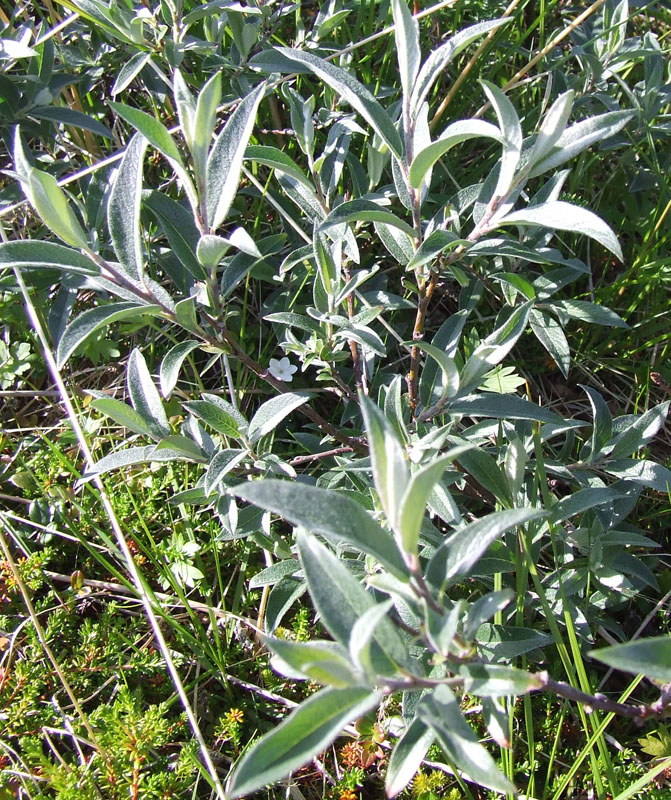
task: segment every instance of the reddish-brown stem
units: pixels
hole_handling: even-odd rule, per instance
[[[439,272],[432,272],[429,280],[420,291],[420,301],[418,305],[413,333],[413,341],[417,341],[423,339],[426,314],[429,303],[437,285],[439,277]],[[413,414],[418,404],[418,372],[420,353],[420,348],[414,345],[411,349],[411,357],[410,368],[406,380],[408,387],[410,404]]]

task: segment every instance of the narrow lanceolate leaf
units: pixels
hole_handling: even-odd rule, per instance
[[[218,489],[218,487],[224,477],[243,461],[248,454],[248,450],[238,449],[225,449],[217,453],[212,460],[207,471],[205,478],[205,492],[208,496]]]
[[[552,508],[551,515],[553,522],[557,523],[595,507],[608,503],[627,495],[626,489],[610,487],[589,487],[577,491],[559,500]]]
[[[237,191],[245,150],[252,132],[258,108],[265,91],[265,82],[248,94],[234,111],[214,143],[207,160],[206,192],[207,202],[208,227],[213,231],[217,229],[225,219]]]
[[[273,64],[273,71],[289,72],[297,71],[296,64],[300,66],[300,71],[310,71],[341,95],[371,126],[397,157],[401,158],[403,151],[402,141],[393,121],[371,92],[346,71],[309,53],[289,48],[281,47],[275,51],[286,59],[286,63]],[[254,64],[261,66],[264,59],[254,58]]]
[[[459,414],[476,417],[489,417],[495,419],[516,419],[533,420],[558,425],[563,423],[562,418],[553,412],[535,404],[521,397],[510,395],[503,396],[499,395],[493,396],[478,394],[456,399],[450,402],[448,407],[451,414]]]
[[[47,269],[58,269],[66,273],[80,274],[92,276],[99,274],[100,269],[89,257],[77,250],[56,243],[33,240],[22,240],[0,243],[0,266],[9,267]]]
[[[627,111],[615,111],[596,116],[575,124],[566,129],[554,145],[548,154],[535,164],[528,177],[532,178],[557,167],[576,156],[588,147],[614,135],[632,119],[635,113]]]
[[[141,415],[130,406],[123,402],[114,398],[108,397],[95,399],[91,403],[91,407],[103,413],[121,425],[136,433],[147,436],[151,438],[156,438],[153,431]]]
[[[572,300],[555,300],[554,305],[568,317],[603,326],[627,328],[628,324],[615,312],[608,308],[588,301]]]
[[[377,407],[365,396],[361,394],[360,399],[369,445],[374,483],[383,508],[393,530],[398,533],[400,522],[400,504],[410,480],[410,472],[405,452],[393,428]]]
[[[205,177],[208,150],[215,125],[217,108],[221,98],[221,72],[216,72],[205,84],[199,93],[194,115],[193,138],[191,146],[194,163],[194,167],[199,179]]]
[[[141,351],[137,348],[132,351],[128,362],[127,373],[127,386],[133,407],[143,418],[148,426],[159,436],[169,436],[171,431],[160,395],[152,379]]]
[[[347,689],[326,688],[309,698],[284,721],[248,750],[236,766],[228,787],[230,797],[235,798],[251,793],[286,776],[305,764],[329,746],[346,724],[362,716],[379,704],[382,694],[365,687],[355,687]]]
[[[595,457],[607,443],[611,441],[613,428],[612,417],[610,410],[604,399],[600,393],[590,387],[578,384],[587,394],[592,408],[593,422],[593,428],[591,440],[591,446],[590,461],[593,461]]]
[[[572,110],[575,94],[573,90],[569,90],[558,97],[546,114],[541,124],[533,149],[529,158],[529,162],[532,166],[546,156],[564,132]]]
[[[251,160],[269,167],[292,177],[301,183],[309,189],[314,191],[314,185],[292,158],[277,148],[270,146],[249,145],[244,153],[244,160]]]
[[[392,0],[392,10],[395,28],[395,38],[398,62],[402,88],[403,100],[403,106],[409,113],[411,94],[420,66],[421,60],[421,54],[419,42],[419,28],[418,23],[410,13],[406,0]]]
[[[460,378],[459,371],[453,358],[448,356],[446,352],[435,346],[421,341],[413,341],[405,343],[418,348],[434,359],[440,367],[443,375],[443,388],[442,395],[437,402],[441,402],[444,398],[452,398],[458,393],[460,385]]]
[[[454,766],[463,771],[473,780],[486,787],[505,794],[515,794],[515,788],[509,779],[499,770],[490,754],[478,741],[473,731],[464,718],[451,690],[443,683],[435,689],[432,693],[421,700],[417,708],[417,716],[433,730],[439,743]]]
[[[482,81],[482,85],[488,98],[496,113],[503,140],[503,151],[500,165],[495,197],[505,197],[512,185],[516,169],[520,159],[523,135],[519,118],[512,103],[501,89],[487,81]]]
[[[405,553],[416,555],[419,535],[427,504],[436,483],[440,478],[449,464],[457,458],[473,448],[473,445],[469,444],[453,448],[435,461],[415,472],[412,476],[400,503],[399,524],[400,545]]]
[[[646,444],[657,434],[666,420],[671,402],[667,401],[653,408],[634,420],[630,426],[616,436],[603,450],[613,459],[626,458]]]
[[[621,247],[612,229],[599,217],[589,210],[561,201],[551,201],[534,206],[530,206],[522,210],[512,212],[496,222],[496,226],[507,225],[529,225],[574,232],[582,234],[594,239],[611,252],[622,262],[623,258]]]
[[[152,116],[136,108],[120,103],[109,101],[112,108],[137,131],[143,135],[149,142],[155,148],[168,160],[183,186],[193,210],[198,208],[198,202],[194,187],[188,173],[184,167],[178,147],[169,132],[161,122]]]
[[[542,688],[542,682],[539,677],[524,670],[497,664],[474,664],[463,664],[459,669],[459,674],[465,678],[464,690],[470,694],[486,697],[517,696]]]
[[[491,138],[499,142],[504,141],[501,132],[495,125],[481,120],[461,120],[453,123],[447,127],[439,139],[422,149],[414,157],[410,169],[409,175],[410,185],[414,188],[421,187],[426,174],[433,166],[435,162],[453,147],[461,142],[474,138],[481,137]]]
[[[342,494],[291,481],[263,480],[251,482],[235,488],[234,492],[238,497],[282,516],[293,524],[300,525],[313,532],[321,534],[335,543],[345,542],[374,557],[401,580],[407,580],[407,571],[402,558],[389,534],[379,526],[361,505]]]
[[[325,231],[334,226],[349,222],[372,221],[389,225],[402,231],[413,238],[416,233],[413,227],[373,201],[358,199],[343,203],[330,212],[319,227]]]
[[[386,775],[385,787],[387,796],[392,799],[401,792],[407,786],[421,766],[428,750],[435,740],[435,735],[431,729],[419,719],[415,718],[396,743],[389,759]]]
[[[162,309],[157,305],[141,305],[129,302],[118,302],[84,311],[67,326],[58,344],[56,356],[59,368],[63,366],[77,347],[98,330],[114,322],[129,319],[137,320],[138,317],[144,314],[155,316],[161,313]]]
[[[552,358],[566,379],[567,378],[570,365],[570,349],[563,329],[554,317],[546,311],[535,309],[530,312],[529,321],[531,329],[539,341]]]
[[[184,361],[188,356],[192,352],[200,346],[200,343],[196,341],[186,341],[178,344],[173,347],[167,352],[162,361],[160,368],[159,379],[162,395],[168,401],[177,383],[180,370]]]
[[[82,478],[82,482],[88,480],[95,475],[103,474],[112,470],[149,462],[156,445],[150,445],[148,446],[130,448],[112,453],[105,457],[88,466],[86,471]]]
[[[84,231],[69,204],[65,194],[58,184],[57,180],[50,174],[31,168],[27,176],[27,182],[23,184],[25,194],[38,215],[47,226],[60,238],[67,244],[77,248],[88,249],[89,245]]]
[[[428,568],[428,575],[435,586],[439,586],[461,574],[467,574],[494,541],[506,531],[530,521],[548,515],[544,510],[517,508],[492,513],[457,530],[446,543],[440,546],[432,558]]]
[[[671,494],[671,470],[653,461],[641,459],[623,459],[605,463],[602,468],[614,477],[640,484],[666,494]]]
[[[111,96],[114,97],[125,90],[135,78],[140,73],[151,57],[152,52],[138,52],[133,55],[121,68],[118,73],[113,87],[111,91]]]
[[[139,109],[116,102],[109,102],[113,109],[149,141],[151,145],[161,152],[168,159],[182,164],[180,153],[176,144],[169,132],[160,121]]]
[[[252,445],[262,437],[275,429],[280,422],[294,410],[307,402],[311,396],[311,392],[304,391],[284,393],[272,398],[261,405],[250,422],[248,432],[249,441]]]
[[[207,272],[198,261],[196,255],[196,248],[200,234],[195,224],[192,213],[162,192],[152,190],[143,194],[143,203],[156,218],[164,232],[170,247],[186,269],[193,277],[199,280],[207,279]]]
[[[372,595],[365,590],[344,564],[311,534],[304,530],[299,530],[297,537],[301,561],[312,600],[325,626],[336,640],[345,647],[349,647],[353,629],[361,616],[376,605]],[[375,641],[370,650],[370,662],[379,675],[395,675],[398,665],[407,666],[407,649],[394,624],[388,619],[382,619],[376,627],[374,635]]]
[[[457,55],[471,43],[485,34],[510,22],[512,18],[509,17],[480,23],[467,27],[450,38],[443,45],[432,52],[425,61],[417,77],[412,93],[411,112],[414,117],[426,99],[433,85],[442,72]]]
[[[271,662],[274,669],[284,675],[293,679],[301,679],[308,678],[324,684],[344,688],[354,686],[360,682],[355,676],[345,649],[336,643],[328,641],[295,642],[263,636],[264,642],[274,655]],[[287,574],[293,574],[288,571],[293,568],[289,562],[294,561],[293,572],[297,571],[301,565],[294,559],[289,559],[278,564],[288,564]]]
[[[142,194],[142,175],[144,154],[148,143],[146,138],[140,134],[135,134],[128,144],[111,191],[107,208],[108,225],[114,249],[123,271],[134,280],[141,280],[143,272],[143,260],[140,231],[140,206]]]
[[[642,674],[646,676],[666,683],[671,682],[671,636],[666,635],[631,642],[591,651],[589,655],[611,667],[636,674]]]
[[[201,400],[192,401],[184,403],[185,409],[221,434],[235,438],[239,438],[247,431],[247,422],[241,412],[225,399],[216,395],[204,393]]]

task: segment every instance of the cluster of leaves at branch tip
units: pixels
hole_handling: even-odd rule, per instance
[[[460,693],[477,695],[490,737],[506,747],[509,718],[503,698],[545,689],[546,677],[514,665],[523,654],[533,661],[562,636],[554,613],[577,623],[579,597],[589,615],[656,580],[630,546],[656,546],[625,520],[643,489],[669,492],[671,472],[641,452],[664,425],[670,403],[614,419],[601,393],[584,385],[591,421],[568,419],[516,392],[525,381],[503,362],[529,331],[566,377],[572,364],[565,329],[572,320],[611,327],[626,324],[615,312],[587,301],[560,299],[559,291],[590,272],[585,262],[550,244],[559,231],[586,236],[622,260],[620,244],[608,224],[589,209],[560,199],[569,170],[555,171],[595,144],[612,139],[635,113],[615,110],[570,123],[577,107],[574,88],[558,94],[529,136],[508,93],[487,80],[474,87],[491,106],[490,119],[454,120],[433,140],[428,120],[432,89],[463,49],[510,24],[508,18],[479,23],[453,35],[423,59],[417,22],[403,0],[392,0],[401,94],[388,108],[349,71],[310,49],[275,47],[258,51],[245,66],[251,89],[216,133],[223,75],[215,72],[194,98],[186,75],[175,67],[172,88],[186,153],[158,118],[120,101],[109,104],[132,132],[108,192],[106,246],[100,248],[74,204],[52,175],[35,167],[18,128],[14,141],[14,167],[29,203],[59,242],[26,240],[0,244],[0,264],[26,270],[57,269],[71,287],[96,291],[101,302],[62,323],[55,352],[60,369],[88,339],[114,323],[160,324],[176,342],[163,357],[156,382],[140,349],[133,350],[127,365],[127,402],[96,392],[91,406],[128,430],[134,440],[90,465],[82,479],[141,464],[183,460],[201,470],[196,484],[172,501],[210,506],[221,522],[223,539],[248,537],[279,558],[251,583],[271,587],[264,640],[278,672],[323,686],[239,759],[228,782],[231,798],[249,794],[305,765],[332,742],[347,724],[377,708],[385,697],[400,693],[402,711],[386,777],[387,794],[396,797],[408,784],[435,742],[452,768],[497,793],[516,791],[461,712]],[[265,319],[285,356],[258,364],[239,343],[229,322],[235,289],[258,274],[278,288]],[[239,362],[268,386],[269,394],[251,414],[241,410],[239,393],[203,392],[191,400],[176,392],[181,375],[205,359]],[[254,240],[242,224],[223,234],[246,163],[272,171],[272,207],[287,223],[285,232]],[[575,570],[574,596],[566,596],[558,573],[536,582],[524,610],[546,621],[550,634],[516,620],[512,574],[523,567],[528,577],[549,537],[560,542]],[[444,199],[431,183],[437,163],[465,141],[498,155],[488,176]],[[671,682],[671,637],[661,637],[592,651],[597,661]],[[252,142],[257,114],[269,94],[286,102],[307,169],[276,147]],[[278,451],[285,429],[300,412],[311,420],[310,432],[293,430],[295,440],[317,450],[339,446],[337,470],[302,476]],[[299,75],[326,86],[344,105],[343,114],[323,114],[330,127],[323,153],[313,120],[315,103],[290,86],[280,91],[258,75]],[[317,411],[318,388],[290,391],[286,383],[313,370],[356,409],[354,429],[329,423]],[[330,639],[293,643],[273,636],[292,603],[306,591]],[[438,277],[457,286],[459,309],[429,337],[425,313]],[[393,260],[398,285],[412,286],[406,297],[395,296],[359,244],[372,242],[369,226]],[[185,202],[145,184],[144,161],[150,147],[166,160]],[[150,223],[166,239],[173,259],[160,282],[150,268]],[[466,601],[453,590],[466,579],[477,582],[479,597]],[[479,334],[493,316],[476,311],[485,294],[498,308],[489,333]],[[165,404],[177,396],[184,416],[177,427],[168,417]],[[268,522],[271,512],[295,526],[284,538]],[[173,541],[186,566],[197,544]],[[197,585],[202,574],[196,568],[179,572],[185,585]],[[547,491],[548,475],[566,485],[561,498]],[[241,32],[238,50],[246,58],[253,50]],[[410,364],[405,382],[391,362]],[[359,138],[368,173],[352,148]]]

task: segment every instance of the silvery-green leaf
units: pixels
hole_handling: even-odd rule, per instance
[[[164,232],[170,247],[190,275],[198,280],[205,280],[208,274],[196,258],[196,249],[200,234],[195,224],[192,213],[162,192],[152,190],[143,194],[143,203],[157,220]]]
[[[448,248],[457,246],[466,243],[450,231],[436,230],[431,233],[421,244],[405,267],[409,270],[417,269],[427,263],[436,261],[441,254]],[[433,264],[434,268],[439,267],[439,264]]]
[[[160,121],[139,109],[120,103],[109,101],[109,105],[125,120],[147,139],[152,146],[165,156],[178,176],[188,197],[192,208],[196,209],[198,205],[196,193],[189,175],[184,166],[178,147],[169,132]]]
[[[282,674],[293,679],[308,679],[327,685],[344,688],[358,684],[347,655],[347,651],[336,643],[327,641],[296,642],[268,637],[263,637],[264,642],[274,655],[271,660],[272,667]]]
[[[151,58],[152,52],[137,52],[126,62],[123,65],[117,74],[115,82],[110,93],[114,97],[124,91],[141,71]]]
[[[433,166],[437,160],[453,147],[461,142],[474,138],[481,137],[491,138],[499,142],[504,141],[501,132],[495,125],[481,120],[462,120],[450,124],[445,130],[440,138],[415,154],[409,172],[410,185],[414,188],[421,187],[426,174]]]
[[[671,636],[664,635],[611,646],[603,649],[590,651],[589,655],[611,667],[636,674],[642,674],[646,676],[666,683],[671,682]]]
[[[141,351],[136,348],[132,352],[129,358],[127,369],[127,386],[133,407],[143,418],[147,424],[160,436],[169,436],[171,432],[170,428],[160,395],[152,379]]]
[[[251,145],[247,147],[244,155],[244,159],[254,161],[291,176],[309,189],[314,191],[314,185],[292,158],[277,148],[270,146]]]
[[[280,60],[272,65],[272,71],[287,72],[308,71],[313,73],[342,96],[345,101],[361,114],[395,155],[400,158],[403,152],[403,145],[399,134],[390,117],[371,92],[346,71],[310,53],[280,46],[273,51],[286,60],[283,64]],[[258,65],[272,57],[264,55],[263,59],[256,57],[252,63]]]
[[[139,109],[123,104],[110,101],[111,107],[124,119],[146,138],[149,142],[153,146],[167,158],[172,161],[182,164],[180,153],[178,148],[169,132],[160,121]]]
[[[374,483],[383,508],[393,530],[398,531],[400,522],[400,503],[410,481],[410,472],[405,451],[392,427],[377,407],[366,396],[361,395],[360,400],[370,451]]]
[[[259,588],[269,585],[273,585],[283,578],[300,572],[301,566],[298,560],[294,558],[286,558],[262,570],[251,578],[248,585],[250,589]]]
[[[600,217],[588,210],[563,201],[551,201],[535,206],[529,206],[523,210],[515,211],[496,221],[496,226],[507,225],[528,225],[573,232],[582,234],[594,239],[611,252],[621,261],[623,260],[622,250],[616,237],[612,230]]]
[[[467,693],[487,697],[518,696],[542,688],[543,684],[539,677],[524,670],[502,665],[472,663],[459,666],[459,674],[465,678],[464,689]]]
[[[508,530],[526,523],[531,520],[547,516],[547,512],[541,509],[516,508],[492,513],[476,521],[459,528],[436,552],[430,561],[427,573],[434,585],[439,586],[461,574],[467,574],[492,543]]]
[[[569,90],[558,97],[543,118],[535,143],[529,158],[531,166],[546,156],[564,132],[572,110],[575,94],[574,90]]]
[[[587,487],[579,490],[561,499],[552,507],[551,512],[552,522],[557,523],[588,510],[624,497],[627,493],[626,489],[615,487]]]
[[[140,206],[142,197],[143,165],[144,154],[148,143],[146,138],[140,134],[135,134],[127,145],[125,153],[118,170],[109,198],[107,209],[108,226],[114,250],[124,272],[135,280],[141,280],[144,272],[140,228]]]
[[[100,475],[112,470],[128,466],[131,466],[151,461],[151,457],[156,445],[148,445],[150,446],[135,447],[111,453],[89,466],[82,478],[82,482],[88,480],[95,475]]]
[[[408,8],[407,0],[392,0],[392,9],[395,31],[396,53],[398,62],[402,89],[403,105],[409,115],[411,93],[420,67],[421,59],[421,54],[419,42],[419,28],[417,20],[413,18]]]
[[[157,439],[155,432],[142,416],[130,406],[123,402],[111,397],[101,397],[93,400],[90,405],[94,408],[112,419],[119,424],[136,433]]]
[[[590,457],[590,462],[599,454],[603,447],[611,441],[613,433],[613,424],[611,412],[602,395],[590,387],[579,384],[580,387],[587,393],[592,410],[593,420],[593,427],[591,440]]]
[[[473,445],[466,444],[451,449],[439,458],[412,474],[410,481],[400,503],[398,531],[400,540],[399,544],[405,553],[416,556],[421,525],[426,511],[426,506],[436,484],[449,464],[473,448]]]
[[[385,786],[387,797],[393,798],[405,789],[421,766],[429,748],[435,740],[435,736],[432,730],[423,722],[416,717],[397,741],[390,756],[386,774]]]
[[[183,75],[179,69],[175,69],[173,76],[173,93],[180,123],[181,130],[188,147],[192,149],[194,138],[194,131],[195,111],[196,107],[194,98],[184,79]]]
[[[394,214],[373,201],[361,199],[357,199],[342,203],[329,213],[319,227],[323,230],[328,230],[334,226],[349,222],[373,221],[394,227],[414,238],[416,232],[413,227],[399,218]]]
[[[207,224],[211,231],[215,231],[225,219],[237,191],[245,152],[254,124],[258,108],[265,92],[265,82],[250,92],[241,102],[229,118],[210,151],[207,161],[206,188],[207,206]]]
[[[570,349],[563,329],[554,317],[546,311],[539,309],[532,309],[529,318],[530,327],[536,337],[552,358],[564,377],[567,378],[570,365]]]
[[[336,544],[345,542],[374,557],[399,579],[407,580],[407,568],[391,536],[367,513],[363,507],[345,495],[296,482],[267,479],[260,481],[253,481],[234,488],[233,493],[245,500],[282,516],[292,523],[323,535]]]
[[[195,171],[200,181],[204,181],[206,172],[207,158],[208,151],[216,121],[217,108],[221,98],[221,72],[215,72],[200,90],[196,104],[193,118],[192,141],[190,146],[193,158]]]
[[[479,379],[494,366],[500,363],[515,345],[526,328],[527,322],[533,306],[533,301],[529,301],[513,310],[503,322],[477,346],[465,364],[460,377],[462,386],[467,387],[478,383]]]
[[[349,571],[345,565],[313,536],[300,529],[297,536],[301,561],[312,601],[325,626],[336,640],[345,647],[348,647],[353,629],[358,619],[369,609],[376,605],[372,595],[365,591],[359,582]],[[375,641],[371,646],[370,658],[375,671],[382,675],[394,675],[398,665],[405,665],[407,658],[406,648],[396,628],[390,620],[381,620],[375,631]]]
[[[595,324],[613,327],[628,328],[628,324],[615,312],[608,308],[588,301],[574,300],[557,300],[552,304],[564,314],[569,317]]]
[[[510,506],[512,499],[508,482],[500,467],[494,458],[480,447],[466,447],[463,452],[458,455],[458,460],[461,467],[474,478],[483,488],[491,493],[505,506]],[[448,441],[453,445],[463,446],[459,437],[449,437]]]
[[[447,685],[441,684],[430,694],[422,698],[417,707],[417,716],[432,729],[438,742],[454,766],[463,771],[473,780],[480,784],[503,794],[515,794],[515,787],[511,782],[497,767],[489,753],[478,741],[473,731],[464,718],[452,693]]]
[[[205,476],[204,490],[208,496],[217,490],[222,479],[248,456],[249,452],[244,449],[225,449],[218,452],[211,461]]]
[[[188,355],[202,345],[196,341],[186,341],[178,344],[171,348],[166,354],[162,360],[160,368],[159,381],[163,397],[168,401],[176,385],[181,367]]]
[[[515,593],[510,588],[501,590],[489,592],[469,606],[464,624],[463,633],[464,639],[468,642],[474,639],[480,626],[486,622],[498,612],[508,606],[515,597]]]
[[[507,395],[503,396],[492,396],[481,394],[460,397],[450,401],[448,408],[450,414],[461,414],[465,416],[486,417],[497,419],[535,420],[556,425],[560,425],[564,422],[560,416],[547,409],[518,396]]]
[[[635,112],[625,111],[614,111],[590,118],[575,124],[566,129],[549,153],[535,165],[528,176],[532,178],[557,167],[574,157],[591,145],[604,140],[616,134],[633,118]]]
[[[116,302],[111,304],[90,309],[84,312],[74,319],[66,328],[58,344],[56,356],[59,368],[63,366],[77,347],[98,330],[114,322],[129,319],[137,320],[138,316],[145,314],[155,316],[163,312],[159,305],[144,305],[128,302]]]
[[[521,125],[515,108],[504,92],[492,83],[485,81],[481,81],[486,94],[496,113],[503,141],[503,151],[501,159],[497,184],[495,191],[495,197],[504,197],[510,190],[520,158],[523,136]]]
[[[376,672],[371,655],[371,649],[376,631],[379,625],[394,605],[394,601],[390,599],[384,602],[373,605],[362,614],[353,626],[349,642],[349,656],[354,666],[373,681],[376,677]]]
[[[623,460],[609,461],[601,467],[610,474],[621,480],[632,481],[666,494],[671,493],[671,470],[653,461],[642,459],[621,459]]]
[[[65,194],[58,184],[57,180],[50,174],[31,168],[28,173],[27,180],[23,185],[26,196],[42,221],[62,240],[73,247],[84,249],[90,249],[85,232],[71,208]]]
[[[300,392],[289,392],[280,394],[263,403],[250,421],[247,435],[251,444],[255,443],[261,438],[276,428],[279,423],[294,410],[307,402],[312,397],[312,392],[302,391]]]
[[[201,449],[191,438],[178,434],[174,434],[165,437],[156,445],[152,453],[152,461],[165,461],[184,460],[202,463],[206,462],[207,458]]]
[[[196,250],[196,255],[200,264],[208,271],[215,269],[231,247],[231,243],[223,237],[211,234],[205,234],[200,237]]]
[[[100,268],[86,255],[77,250],[49,241],[27,240],[0,242],[0,265],[10,268],[14,266],[21,268],[52,269],[59,269],[66,273],[94,276],[99,274]]]
[[[200,419],[215,430],[225,436],[239,439],[246,430],[247,424],[241,413],[224,398],[206,393],[201,399],[184,403],[184,408],[190,413]]]
[[[667,417],[671,403],[667,401],[651,409],[636,419],[623,431],[616,436],[603,450],[613,459],[626,458],[652,439],[662,427]]]
[[[89,130],[97,135],[107,138],[112,138],[112,134],[110,130],[97,120],[86,114],[76,109],[65,106],[46,105],[31,109],[29,113],[31,117],[35,117],[39,119],[44,119],[82,129]]]
[[[288,775],[311,760],[329,746],[347,723],[362,716],[379,704],[382,694],[363,687],[342,688],[325,688],[302,703],[290,716],[262,738],[247,751],[236,766],[228,785],[229,797],[234,798],[249,794]]]
[[[30,58],[38,55],[38,51],[30,47],[23,41],[3,37],[0,41],[0,60],[16,59],[25,58]]]
[[[482,36],[510,22],[512,17],[478,23],[463,29],[451,37],[442,45],[433,51],[424,62],[418,75],[412,93],[411,111],[414,116],[428,96],[434,83],[449,63],[471,43]]]

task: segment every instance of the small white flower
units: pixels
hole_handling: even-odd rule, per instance
[[[287,357],[284,357],[279,360],[275,359],[270,359],[269,366],[269,371],[274,378],[286,382],[291,382],[293,378],[293,373],[297,372],[297,367],[291,364]]]

